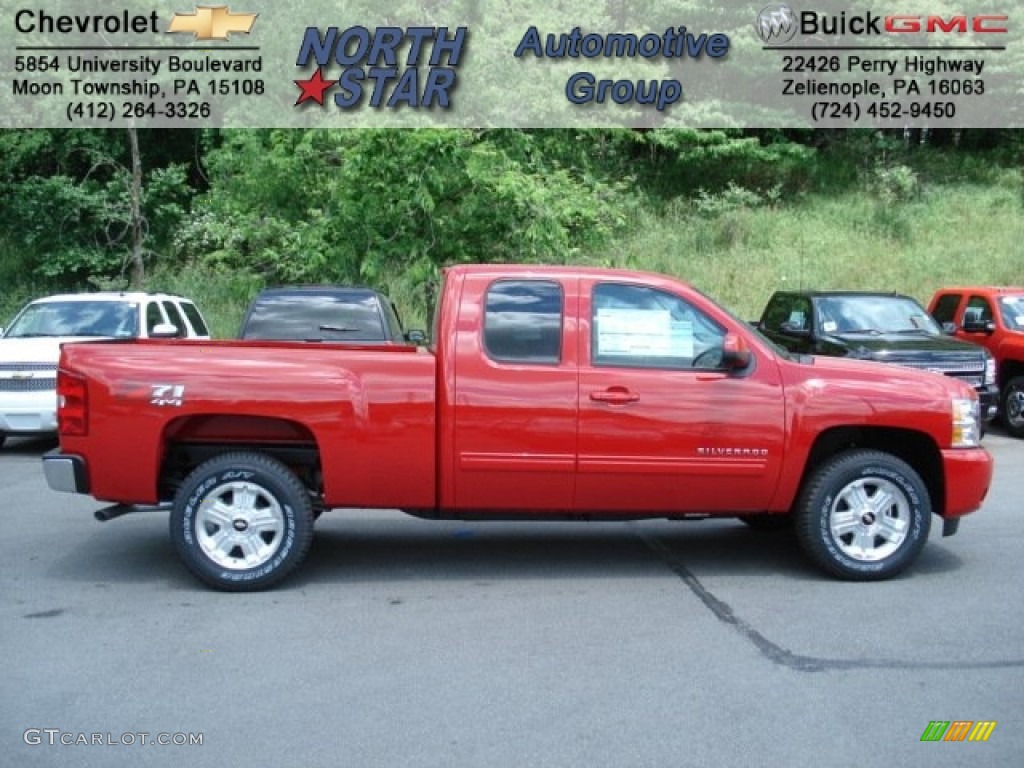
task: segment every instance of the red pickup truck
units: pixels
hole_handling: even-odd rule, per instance
[[[974,342],[988,349],[994,358],[1000,397],[1000,409],[1006,429],[1013,436],[1024,439],[1024,287],[992,287],[972,286],[944,288],[936,292],[929,304],[929,312],[946,329],[959,338]]]
[[[989,487],[993,461],[979,442],[978,397],[968,385],[948,377],[876,363],[788,354],[698,291],[669,277],[634,272],[570,267],[460,266],[445,270],[430,348],[248,341],[87,343],[64,346],[58,375],[60,447],[42,459],[49,486],[117,504],[96,514],[105,519],[144,505],[170,506],[170,534],[188,569],[213,588],[250,591],[277,583],[305,558],[318,513],[331,508],[396,508],[427,518],[607,520],[733,516],[755,525],[791,521],[806,552],[821,568],[843,579],[874,580],[896,575],[916,558],[928,538],[932,512],[942,517],[944,535],[955,533],[960,517],[979,508]]]

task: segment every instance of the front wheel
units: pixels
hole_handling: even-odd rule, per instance
[[[916,471],[905,462],[891,455],[877,451],[857,450],[838,455],[826,462],[813,473],[802,491],[795,510],[797,535],[804,550],[814,562],[832,574],[844,579],[865,581],[886,579],[900,573],[917,558],[927,540],[931,522],[931,505],[927,490]]]
[[[187,477],[175,496],[170,519],[171,539],[187,568],[208,585],[226,591],[254,591],[276,584],[298,566],[308,553],[313,533],[313,509],[308,492],[292,471],[279,461],[258,453],[240,452],[221,455],[204,462]]]
[[[1002,389],[1002,412],[1004,425],[1008,433],[1013,437],[1024,438],[1024,376],[1013,377]]]

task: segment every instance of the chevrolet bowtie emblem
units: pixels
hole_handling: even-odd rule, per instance
[[[167,30],[168,33],[194,33],[196,40],[227,40],[231,33],[249,33],[258,14],[252,13],[231,13],[228,6],[196,7],[194,13],[175,13]]]

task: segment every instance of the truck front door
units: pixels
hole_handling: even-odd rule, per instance
[[[782,463],[785,412],[778,366],[768,355],[760,355],[743,372],[730,372],[720,365],[726,325],[713,317],[714,310],[670,292],[642,285],[584,280],[580,283],[581,358],[579,383],[580,427],[575,505],[579,511],[734,512],[767,510]]]

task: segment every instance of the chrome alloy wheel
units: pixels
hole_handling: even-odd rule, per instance
[[[837,495],[829,511],[828,523],[831,535],[843,554],[855,560],[865,562],[882,560],[898,550],[906,538],[911,518],[911,506],[903,490],[891,481],[876,477],[857,479],[844,487]]]
[[[195,520],[196,535],[203,553],[220,567],[236,570],[258,567],[271,559],[280,548],[285,530],[284,516],[280,504],[264,487],[253,483],[233,481],[219,485],[210,491],[200,504]]]

